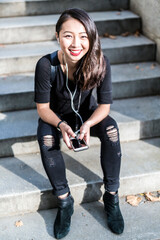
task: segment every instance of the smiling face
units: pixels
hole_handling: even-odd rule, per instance
[[[63,23],[61,29],[59,33],[59,37],[57,34],[57,38],[59,38],[59,41],[61,49],[63,52],[65,56],[65,58],[68,64],[75,64],[88,52],[89,48],[89,41],[85,28],[81,22],[73,18],[69,18],[66,22]]]

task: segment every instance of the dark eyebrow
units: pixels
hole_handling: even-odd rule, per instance
[[[62,33],[64,34],[69,33],[74,33],[70,31],[66,31]],[[88,34],[85,32],[81,32],[78,34]]]
[[[69,31],[65,31],[65,32],[62,33],[64,34],[69,33],[73,33]]]
[[[87,34],[87,32],[80,32],[80,34]]]

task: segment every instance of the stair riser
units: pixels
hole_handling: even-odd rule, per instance
[[[34,99],[34,95],[33,92],[29,92],[25,93],[9,94],[4,95],[0,95],[0,111],[3,112],[8,111],[12,111],[28,109],[32,109],[36,107],[36,106],[33,100]]]
[[[160,78],[155,78],[153,79],[137,80],[125,82],[114,83],[112,84],[113,90],[113,99],[118,99],[134,97],[145,96],[154,95],[158,95],[160,91]]]
[[[104,34],[105,33],[109,33],[111,35],[122,35],[120,34],[127,32],[134,33],[139,29],[140,31],[141,27],[140,19],[133,18],[135,19],[117,20],[112,21],[96,22],[96,25],[100,36]]]
[[[73,8],[73,2],[69,0],[68,1],[64,0],[60,2],[62,3],[60,5],[58,1],[31,1],[29,2],[25,1],[19,2],[1,3],[1,0],[0,3],[0,16],[3,17],[19,16],[32,15],[43,15],[56,13],[60,13],[66,9],[71,8]],[[112,0],[108,1],[102,0],[96,1],[98,0],[90,0],[88,1],[84,0],[78,1],[80,0],[74,0],[74,7],[85,9],[87,11],[104,11],[125,9],[125,10],[129,8],[129,1],[127,0],[122,0],[116,1],[118,0]]]
[[[20,154],[36,153],[39,152],[39,148],[38,144],[36,140],[37,138],[34,136],[30,136],[32,137],[18,138],[8,139],[0,141],[0,157],[5,157],[12,156]]]
[[[104,54],[110,59],[110,63],[113,64],[129,63],[141,61],[151,61],[155,59],[155,46],[153,45],[147,45],[145,46],[137,46],[120,48],[116,49],[117,48],[109,49],[103,49]]]
[[[160,91],[160,78],[155,78],[153,79],[137,80],[133,81],[114,83],[112,84],[113,92],[113,99],[120,99],[133,97],[154,95],[158,95]],[[34,98],[34,93],[32,92],[28,92],[24,93],[18,93],[12,94],[0,95],[0,112],[19,110],[32,109],[36,107],[36,105],[33,100]]]
[[[4,59],[0,59],[0,74],[4,74],[21,73],[35,71],[35,67],[38,60],[40,59],[41,55],[39,55],[37,56],[18,57],[13,57]],[[52,50],[51,51],[52,53]],[[9,66],[11,67],[8,67]]]
[[[3,44],[25,43],[29,42],[48,41],[55,39],[55,25],[50,25],[46,26],[38,26],[28,27],[20,28],[22,27],[16,28],[9,28],[1,29],[1,34],[0,43]],[[121,33],[128,32],[134,33],[137,29],[140,29],[140,19],[139,19],[133,18],[135,19],[118,20],[106,21],[102,21],[96,22],[96,25],[98,29],[99,35],[102,35],[107,32],[108,33],[114,35],[120,35]]]
[[[154,44],[150,44],[148,45],[142,45],[130,47],[114,48],[107,48],[102,46],[103,51],[106,56],[110,59],[110,63],[112,64],[125,63],[141,61],[153,61],[155,58],[155,46]],[[30,72],[34,72],[36,63],[41,56],[39,55],[35,55],[37,56],[13,57],[12,57],[4,59],[0,59],[0,74],[6,74]],[[53,52],[55,49],[51,48],[49,52]],[[46,53],[44,48],[44,54],[48,54]]]
[[[133,195],[143,193],[149,192],[156,191],[159,189],[160,176],[159,172],[156,172],[152,174],[147,174],[141,175],[134,177],[126,178],[121,178],[119,194],[121,196]]]
[[[138,121],[126,123],[119,123],[120,137],[121,142],[135,141],[136,140],[148,138],[157,137],[159,136],[160,128],[160,119],[156,119],[158,120],[154,120],[146,122],[138,122]],[[36,139],[36,133],[32,133],[35,134],[35,135],[30,137],[17,138],[2,140],[0,142],[0,157],[5,157],[17,155],[22,154],[35,153],[39,152],[39,147],[37,142]],[[97,145],[99,145],[99,141],[98,138],[97,138],[92,137],[90,142],[90,146]],[[67,149],[66,148],[65,144],[61,141],[61,148],[63,151]],[[112,113],[111,111],[111,116],[116,119]]]
[[[55,25],[53,26],[47,26],[31,27],[17,28],[3,29],[1,30],[2,36],[1,40],[0,41],[1,44],[6,44],[25,43],[32,42],[45,41],[49,41],[55,39]]]
[[[160,128],[160,119],[156,119],[158,120],[154,120],[146,122],[138,122],[122,123],[119,124],[120,134],[120,138],[122,142],[126,142],[131,141],[148,138],[157,137],[159,136]]]
[[[14,215],[22,214],[30,212],[36,212],[37,210],[41,210],[53,208],[57,206],[56,198],[52,194],[51,189],[45,192],[41,192],[38,190],[33,192],[29,193],[13,195],[14,196],[8,196],[0,197],[0,206],[1,204],[0,213],[0,217]],[[120,184],[119,197],[123,196],[142,193],[145,192],[157,191],[159,189],[160,175],[159,173],[150,174],[142,175],[131,178],[127,177],[128,178],[121,178]],[[87,202],[93,202],[102,199],[102,195],[104,191],[103,182],[101,181],[97,181],[86,185],[85,183],[80,185],[71,186],[71,192],[73,196],[75,201],[75,205]]]

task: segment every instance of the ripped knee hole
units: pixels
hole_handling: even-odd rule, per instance
[[[55,140],[54,136],[50,135],[47,135],[43,136],[43,141],[45,146],[49,147],[53,147],[55,144]]]
[[[106,132],[108,136],[110,141],[115,142],[119,141],[118,140],[118,131],[114,126],[110,126],[106,128]]]

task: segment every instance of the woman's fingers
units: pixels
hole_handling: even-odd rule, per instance
[[[86,142],[88,146],[89,143],[90,133],[90,129],[87,125],[86,127],[84,123],[84,127],[82,124],[82,127],[80,129],[80,134],[79,139],[83,139],[83,137]]]
[[[69,149],[73,149],[72,148],[69,137],[66,137],[64,140],[65,143]]]
[[[80,131],[79,138],[80,139],[84,138],[85,134],[85,132],[84,131]]]
[[[65,124],[61,129],[63,138],[63,140],[69,149],[73,149],[72,148],[70,141],[70,137],[75,137],[76,136],[72,129],[69,125]]]
[[[70,127],[67,131],[67,134],[71,137],[75,137],[76,136],[72,129]]]

